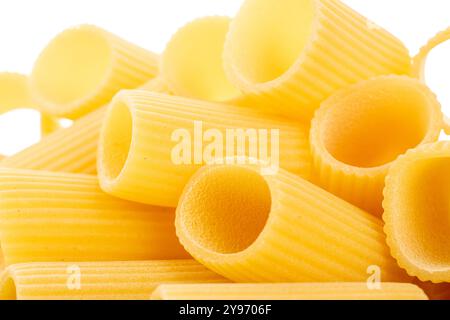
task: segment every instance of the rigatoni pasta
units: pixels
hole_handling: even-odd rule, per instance
[[[370,289],[366,283],[290,283],[288,284],[175,284],[161,285],[152,293],[152,300],[266,300],[428,300],[426,294],[418,287],[412,284],[400,283],[383,283],[380,289]]]
[[[226,300],[405,300],[450,299],[450,200],[450,142],[436,142],[443,128],[450,134],[450,120],[443,115],[439,101],[425,83],[425,62],[432,49],[450,38],[450,28],[436,35],[412,60],[402,41],[337,0],[245,0],[236,17],[212,16],[193,20],[175,32],[161,56],[128,42],[94,25],[83,25],[66,30],[54,38],[38,57],[30,76],[0,72],[0,114],[25,106],[41,112],[42,141],[4,160],[0,155],[0,300],[127,300]],[[75,120],[69,128],[60,130],[66,120]]]
[[[10,265],[0,278],[0,300],[149,300],[153,291],[159,284],[172,283],[214,283],[227,282],[224,278],[212,272],[193,260],[175,260],[171,261],[135,261],[113,262],[37,263]]]
[[[437,141],[442,127],[442,114],[440,104],[431,90],[416,79],[403,76],[382,76],[365,81],[341,90],[325,101],[317,112],[312,122],[310,140],[313,157],[313,180],[323,188],[356,205],[378,216],[382,215],[382,193],[384,186],[384,180],[389,168],[398,156],[410,149],[422,144]]]
[[[384,210],[383,218],[386,224],[385,229],[387,236],[387,240],[393,255],[398,261],[399,265],[407,270],[409,274],[416,276],[423,281],[444,282],[450,282],[450,240],[449,205],[450,183],[450,142],[446,141],[428,145],[412,150],[402,157],[398,161],[390,170],[387,178],[383,204]]]
[[[148,206],[133,203],[114,198],[102,192],[95,176],[37,171],[6,169],[0,169],[0,240],[6,265],[27,262],[73,261],[147,260],[152,259],[177,259],[189,257],[179,243],[175,234],[173,209]]]
[[[174,94],[194,98],[220,102],[227,102],[233,104],[244,102],[242,94],[226,77],[222,59],[223,49],[226,37],[231,22],[231,18],[220,16],[212,16],[197,19],[189,23],[176,32],[169,42],[162,56],[162,72],[170,87]]]
[[[286,120],[267,116],[251,109],[142,91],[125,91],[116,96],[109,109],[101,135],[98,158],[98,172],[101,185],[104,191],[118,197],[133,201],[164,206],[176,206],[183,188],[193,173],[205,163],[212,163],[224,157],[229,150],[234,155],[250,156],[257,146],[260,150],[252,157],[269,161],[268,170],[274,164],[300,175],[309,177],[311,162],[306,127]],[[207,131],[210,136],[206,139]]]
[[[74,119],[78,118],[108,103],[114,95],[121,89],[127,89],[136,88],[153,78],[159,73],[159,56],[132,44],[100,28],[90,25],[83,25],[67,30],[60,34],[48,44],[36,62],[31,77],[31,88],[33,97],[41,108],[49,114]]]
[[[246,0],[231,25],[225,45],[224,60],[226,71],[231,82],[257,102],[256,106],[263,107],[292,118],[305,119],[309,120],[322,101],[339,89],[362,80],[385,74],[409,74],[411,61],[408,51],[400,41],[383,29],[354,11],[338,0],[285,0],[281,6],[278,0]]]
[[[392,258],[386,244],[382,221],[321,189],[301,178],[281,169],[277,175],[262,175],[258,166],[225,165],[213,165],[204,167],[197,172],[188,183],[178,205],[176,217],[176,228],[178,237],[186,249],[195,259],[216,272],[236,282],[363,282],[370,278],[369,270],[380,272],[378,280],[385,282],[403,282],[408,279]]]

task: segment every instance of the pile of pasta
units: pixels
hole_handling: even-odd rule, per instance
[[[449,30],[439,33],[413,58],[399,39],[337,0],[270,0],[246,0],[234,19],[218,16],[200,18],[182,27],[169,42],[163,54],[154,54],[93,25],[83,25],[63,31],[43,50],[29,76],[5,73],[0,75],[0,112],[22,107],[37,109],[42,115],[42,141],[0,162],[0,238],[1,252],[0,299],[274,299],[450,299],[450,142],[438,141],[442,130],[450,134],[450,122],[443,114],[440,103],[425,82],[425,58],[433,48],[450,38]],[[279,167],[267,171],[267,163],[249,145],[219,153],[228,129],[260,131],[277,130],[278,141],[268,143],[278,154]],[[195,140],[179,163],[173,160],[175,143],[184,132],[193,135],[206,133],[201,142]],[[208,158],[197,154],[208,143],[216,143]],[[73,119],[71,128],[59,128],[59,119]]]

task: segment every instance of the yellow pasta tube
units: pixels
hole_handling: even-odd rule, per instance
[[[383,29],[354,11],[338,0],[285,0],[281,6],[278,0],[246,0],[232,23],[225,45],[224,61],[226,71],[231,82],[265,108],[290,117],[311,119],[319,104],[337,90],[351,84],[380,75],[391,74],[410,74],[410,57],[408,51],[400,41]]]
[[[6,159],[0,163],[4,167],[65,172],[74,173],[93,174],[97,174],[97,163],[96,165],[98,143],[101,126],[105,116],[107,107],[102,107],[74,122],[72,126],[68,128],[62,129],[44,138],[41,142],[30,147],[17,154]],[[141,86],[145,90],[157,92],[168,92],[168,88],[162,78],[158,77]]]
[[[41,54],[34,67],[31,77],[31,85],[32,95],[42,109],[52,115],[76,119],[109,102],[114,95],[121,89],[136,88],[157,75],[159,71],[159,56],[129,43],[110,33],[97,27],[89,25],[83,25],[66,30],[51,41]]]
[[[172,38],[168,44],[162,56],[162,72],[170,87],[174,94],[187,97],[219,102],[226,102],[232,104],[243,104],[245,98],[243,97],[241,92],[229,81],[225,74],[222,55],[226,36],[228,32],[231,20],[230,18],[221,16],[212,16],[200,18],[189,23],[180,29]]]
[[[410,149],[425,143],[437,141],[442,127],[442,114],[440,105],[435,96],[427,87],[417,80],[403,76],[382,76],[353,85],[338,92],[324,102],[312,121],[310,140],[313,157],[313,180],[323,188],[375,215],[382,215],[382,195],[384,180],[389,168],[398,156]]]
[[[386,224],[385,228],[387,239],[393,255],[398,261],[399,265],[407,270],[410,275],[416,276],[423,281],[444,282],[450,282],[450,239],[448,235],[450,231],[449,211],[450,175],[450,142],[440,142],[412,150],[398,160],[396,164],[390,169],[386,182],[383,218]]]
[[[425,70],[427,58],[431,51],[438,46],[446,41],[450,40],[450,28],[449,28],[441,32],[440,32],[427,43],[413,59],[413,68],[412,74],[421,80],[425,82]],[[446,133],[450,135],[450,118],[445,116],[445,125],[444,130],[445,128]]]
[[[146,206],[124,201],[109,196],[101,191],[95,176],[22,170],[0,169],[0,239],[6,265],[25,262],[74,261],[144,260],[159,259],[178,259],[188,256],[179,243],[174,232],[174,209]]]
[[[39,109],[32,100],[29,85],[29,80],[27,76],[15,73],[0,73],[0,114],[8,112],[15,109],[24,108],[30,108],[39,110]],[[43,136],[57,130],[59,126],[57,119],[48,115],[42,114],[41,117],[41,131]]]
[[[412,284],[400,283],[383,283],[380,289],[370,289],[366,283],[292,283],[288,284],[173,284],[161,285],[152,293],[152,300],[428,300],[426,294],[418,287]]]
[[[262,175],[260,166],[226,165],[203,166],[192,178],[186,187],[178,205],[176,217],[177,234],[187,251],[197,260],[212,270],[236,282],[364,282],[368,280],[387,282],[405,282],[405,274],[391,257],[386,241],[381,220],[351,205],[301,178],[281,169],[276,175]]]
[[[176,260],[174,261],[146,261],[114,262],[40,263],[20,264],[9,266],[0,279],[0,300],[149,300],[153,291],[159,284],[170,283],[212,283],[225,282],[225,279],[207,269],[193,260]]]
[[[161,206],[176,206],[183,188],[193,173],[205,163],[213,163],[224,156],[249,155],[266,161],[268,170],[279,166],[300,175],[309,176],[310,156],[307,135],[307,129],[296,123],[292,123],[267,116],[250,109],[221,104],[151,93],[143,91],[127,91],[116,96],[108,112],[100,139],[98,162],[98,174],[103,190],[115,196],[129,200]]]

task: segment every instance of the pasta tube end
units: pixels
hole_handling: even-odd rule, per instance
[[[450,231],[450,218],[449,214],[450,206],[449,198],[450,190],[450,142],[438,142],[412,150],[400,158],[390,170],[386,179],[385,198],[383,204],[384,210],[385,231],[387,235],[387,240],[393,255],[397,259],[400,266],[407,270],[410,275],[416,276],[423,281],[442,282],[450,282],[450,239],[448,235]]]
[[[143,84],[148,80],[156,76],[159,71],[159,56],[133,45],[102,29],[91,25],[82,25],[77,27],[66,30],[53,39],[40,55],[35,64],[31,77],[31,90],[33,97],[42,109],[52,115],[76,119],[107,103],[120,89],[135,88]]]
[[[389,168],[398,156],[410,149],[422,144],[437,141],[442,127],[442,117],[441,106],[436,97],[427,87],[415,79],[404,76],[382,76],[358,83],[338,92],[324,102],[313,119],[310,139],[314,161],[314,178],[321,187],[376,215],[382,215],[382,193],[385,177]]]
[[[172,91],[176,94],[188,97],[220,102],[230,101],[239,97],[241,93],[238,89],[231,84],[225,74],[222,59],[223,48],[228,31],[231,19],[227,17],[217,16],[211,16],[198,19],[189,23],[182,28],[172,37],[163,54],[162,59],[162,73],[167,80]]]

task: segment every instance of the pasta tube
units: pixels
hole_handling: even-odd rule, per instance
[[[442,114],[440,105],[435,96],[426,86],[414,79],[402,76],[383,76],[359,83],[342,90],[325,101],[313,119],[310,140],[313,157],[313,180],[323,188],[371,213],[379,216],[383,213],[382,205],[384,180],[389,168],[398,156],[410,149],[425,143],[437,141],[442,127]]]
[[[178,205],[176,217],[177,234],[187,251],[197,260],[212,270],[236,282],[364,282],[369,279],[375,282],[403,282],[408,279],[392,258],[386,244],[382,221],[323,190],[301,178],[281,169],[276,175],[262,175],[259,166],[225,165],[204,166],[197,172],[187,185]]]
[[[109,196],[101,191],[95,176],[22,170],[0,169],[0,240],[6,265],[27,262],[138,260],[161,259],[176,259],[188,257],[176,238],[174,226],[174,209],[162,208],[141,205],[120,200]]]
[[[31,77],[31,90],[34,98],[43,110],[52,115],[76,119],[109,102],[114,95],[121,89],[136,88],[155,77],[159,71],[159,56],[129,43],[110,33],[97,27],[89,25],[82,25],[75,28],[68,29],[56,37],[44,50],[36,62]]]
[[[0,279],[0,300],[149,300],[154,289],[160,284],[169,283],[212,283],[225,282],[226,280],[192,260],[180,260],[176,261],[133,261],[127,262],[43,263],[20,264],[9,266]]]
[[[175,284],[161,285],[152,293],[152,300],[428,300],[426,294],[418,287],[412,284],[400,283],[383,283],[381,289],[369,289],[366,283],[293,283],[289,284]]]
[[[449,28],[439,33],[428,42],[413,59],[413,75],[425,82],[425,71],[426,63],[428,56],[432,50],[441,44],[449,40],[450,40],[450,28]],[[447,134],[450,135],[450,118],[445,116],[445,126],[444,128]]]
[[[307,129],[298,124],[272,118],[249,109],[226,105],[140,91],[125,91],[116,96],[109,109],[100,138],[98,161],[98,173],[102,188],[106,192],[124,199],[155,205],[175,207],[183,188],[193,173],[205,163],[212,163],[226,155],[250,155],[267,161],[267,170],[280,166],[300,175],[309,176],[310,156],[307,134]]]
[[[385,229],[387,236],[387,240],[393,255],[397,260],[400,266],[407,270],[410,275],[416,276],[423,281],[444,282],[450,282],[450,239],[448,235],[450,231],[449,216],[450,170],[450,142],[439,142],[412,150],[402,157],[398,161],[390,170],[386,182],[383,218],[386,224]]]
[[[62,129],[45,138],[39,143],[30,147],[15,155],[8,158],[0,163],[3,167],[53,171],[88,174],[97,174],[97,151],[101,125],[104,119],[107,107],[103,107],[78,120],[69,128]],[[167,86],[159,76],[142,86],[143,90],[158,92],[168,92]]]
[[[39,109],[32,100],[29,85],[29,80],[27,76],[15,73],[0,73],[0,114],[6,113],[15,109],[26,108],[31,108],[40,111]],[[43,136],[51,133],[59,128],[59,124],[57,119],[48,115],[42,114],[41,117],[41,131]]]
[[[220,102],[226,102],[232,104],[243,104],[244,98],[241,93],[228,79],[225,74],[222,55],[226,36],[228,32],[231,19],[227,17],[217,16],[206,17],[195,20],[182,27],[172,38],[168,44],[162,56],[162,73],[167,80],[170,88],[177,95],[205,100]]]
[[[338,0],[285,0],[281,6],[278,0],[246,0],[232,23],[226,40],[224,57],[225,69],[231,82],[261,106],[292,118],[311,119],[315,110],[319,107],[320,103],[337,90],[365,79],[387,74],[410,74],[411,60],[408,51],[400,41],[383,29],[354,11]]]

